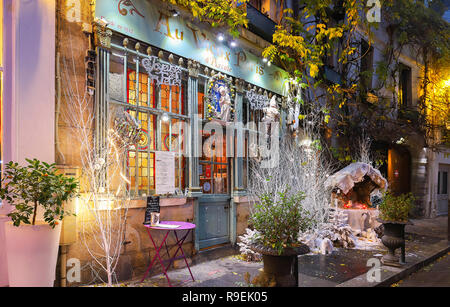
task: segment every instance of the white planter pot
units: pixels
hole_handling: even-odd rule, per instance
[[[8,278],[7,262],[6,253],[5,233],[4,232],[5,228],[4,224],[8,221],[11,220],[5,215],[1,215],[0,213],[0,287],[4,287],[9,285]]]
[[[58,253],[58,249],[61,227],[61,222],[53,229],[47,224],[43,222],[36,222],[35,226],[23,224],[16,228],[11,222],[6,222],[5,227],[6,249],[8,269],[9,287],[53,287]]]

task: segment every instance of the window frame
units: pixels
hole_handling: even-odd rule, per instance
[[[366,91],[371,90],[373,87],[373,75],[367,76],[362,76],[361,73],[364,71],[369,71],[373,73],[374,47],[368,43],[365,39],[361,39],[361,44],[360,48],[361,55],[360,64],[360,80],[362,88]],[[363,66],[367,66],[368,67],[363,67]]]
[[[231,175],[231,167],[230,158],[226,156],[226,151],[224,148],[222,154],[225,155],[226,162],[216,162],[214,154],[212,156],[209,160],[202,159],[203,155],[199,158],[196,167],[200,168],[203,165],[209,165],[211,169],[210,179],[209,180],[211,185],[210,190],[212,192],[205,193],[203,190],[202,178],[203,172],[198,174],[199,184],[204,194],[213,195],[231,195],[231,188],[233,184],[231,181],[233,179]],[[203,100],[202,104],[203,108],[202,113],[200,118],[202,127],[209,122],[205,117],[206,107],[206,102],[205,100],[208,94],[207,91],[209,77],[203,74],[199,74],[198,81],[198,85],[197,92],[202,94],[201,89],[203,89]],[[216,166],[226,166],[226,173],[227,177],[226,188],[226,193],[214,193],[215,189],[214,177]],[[198,137],[203,138],[203,130],[201,127],[201,133]],[[225,143],[227,139],[225,134],[223,136],[224,138],[223,140]],[[197,103],[197,113],[199,106]],[[203,151],[203,147],[201,150]]]
[[[398,108],[399,110],[403,110],[408,108],[412,106],[412,68],[406,64],[401,63],[399,64],[399,68],[398,97]],[[403,74],[406,70],[407,76],[406,75],[405,79]],[[406,99],[404,98],[404,94],[406,91]],[[406,84],[403,83],[406,78]]]
[[[153,132],[145,149],[139,149],[138,143],[130,148],[124,163],[124,168],[129,178],[133,177],[132,183],[126,186],[130,189],[132,195],[137,198],[155,194],[155,171],[154,166],[155,160],[155,152],[162,151],[175,152],[175,189],[179,191],[183,195],[188,183],[188,161],[189,157],[185,156],[181,147],[178,152],[172,151],[172,142],[169,143],[169,151],[163,148],[162,124],[163,125],[162,115],[166,113],[169,117],[169,140],[172,139],[172,126],[174,120],[184,122],[187,128],[190,124],[190,118],[188,114],[188,89],[187,91],[188,78],[186,77],[187,69],[179,66],[182,70],[182,84],[178,91],[178,109],[181,113],[174,113],[172,109],[172,92],[173,86],[166,86],[169,88],[167,100],[168,102],[168,110],[162,109],[161,93],[166,85],[157,86],[148,76],[147,72],[142,67],[141,60],[148,56],[137,51],[125,48],[112,44],[110,53],[109,66],[113,60],[112,56],[120,58],[123,69],[122,81],[123,86],[122,101],[108,95],[107,102],[108,110],[112,107],[122,107],[126,112],[130,111],[134,112],[134,118],[139,119],[142,114],[146,114],[148,124],[146,128],[148,135],[150,131],[149,125],[153,125]],[[147,97],[145,104],[140,99],[140,93],[141,77],[147,77],[147,85],[148,89],[146,93]],[[147,170],[146,175],[140,176],[140,153],[147,154]],[[131,177],[130,154],[134,151],[134,175]],[[140,182],[140,177],[147,177],[147,183],[146,188],[142,188]],[[131,98],[136,103],[130,104],[130,91],[135,91],[134,98]],[[134,72],[135,77],[135,81],[130,80],[130,74]],[[130,89],[130,82],[135,82],[134,89]],[[112,71],[108,68],[108,79]],[[167,63],[165,60],[159,60],[163,63]],[[183,146],[186,146],[184,139]],[[150,164],[153,160],[153,166]],[[150,120],[153,116],[154,120]]]

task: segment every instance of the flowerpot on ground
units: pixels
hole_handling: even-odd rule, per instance
[[[0,198],[8,203],[13,208],[7,215],[12,221],[4,223],[6,259],[8,272],[9,286],[35,286],[52,287],[54,283],[59,241],[61,229],[60,221],[71,212],[65,211],[63,204],[77,195],[78,183],[76,179],[57,174],[56,164],[50,164],[34,159],[26,159],[29,165],[23,166],[11,161],[6,164],[0,182]],[[42,209],[44,221],[36,220],[38,207]]]
[[[251,246],[251,249],[262,254],[264,267],[263,269],[265,274],[270,278],[274,278],[277,287],[298,287],[298,256],[308,253],[310,251],[307,245],[302,244],[298,247],[284,249],[280,255],[276,250],[261,246],[262,245],[255,245]]]
[[[383,256],[382,263],[386,265],[396,266],[400,266],[406,262],[405,255],[405,239],[404,234],[406,225],[411,223],[408,218],[410,212],[413,206],[415,199],[412,193],[408,193],[397,195],[391,191],[387,191],[384,195],[379,207],[380,214],[377,220],[383,224],[384,233],[381,239],[383,244],[388,248],[388,254]],[[400,262],[395,253],[396,248],[401,248],[401,257]]]
[[[405,227],[409,222],[400,222],[386,221],[379,219],[379,220],[383,225],[384,229],[384,233],[381,239],[382,243],[388,248],[388,253],[382,257],[382,262],[387,265],[392,265],[397,266],[406,263],[405,256],[405,237],[404,235],[405,231]],[[401,248],[401,258],[399,262],[399,256],[396,256],[395,252],[397,248]]]
[[[5,228],[4,224],[8,221],[9,221],[9,218],[5,215],[0,214],[0,287],[4,287],[8,286],[9,282],[8,281],[7,262],[6,255],[5,237],[5,233],[4,232]]]
[[[45,222],[36,222],[36,225],[23,224],[18,227],[14,226],[10,221],[5,224],[6,252],[8,268],[9,287],[53,287],[54,284],[59,242],[61,227],[61,222],[53,228]]]

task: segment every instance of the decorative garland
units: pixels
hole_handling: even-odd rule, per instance
[[[265,95],[258,94],[255,89],[250,89],[252,90],[246,91],[246,97],[249,103],[251,109],[256,110],[261,110],[268,106],[269,104],[269,98]]]
[[[235,89],[231,79],[220,73],[218,73],[209,78],[207,90],[206,117],[208,120],[217,119],[221,120],[225,122],[229,122],[234,121],[235,107],[234,108]]]

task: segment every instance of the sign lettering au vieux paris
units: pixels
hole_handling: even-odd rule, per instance
[[[262,62],[260,58],[239,47],[231,48],[217,41],[214,35],[179,17],[173,17],[168,12],[161,10],[157,5],[159,1],[135,0],[97,0],[95,12],[98,18],[105,18],[109,23],[111,29],[126,35],[151,44],[178,55],[195,60],[218,71],[243,79],[251,83],[282,95],[282,86],[287,73],[274,65],[268,66]]]

